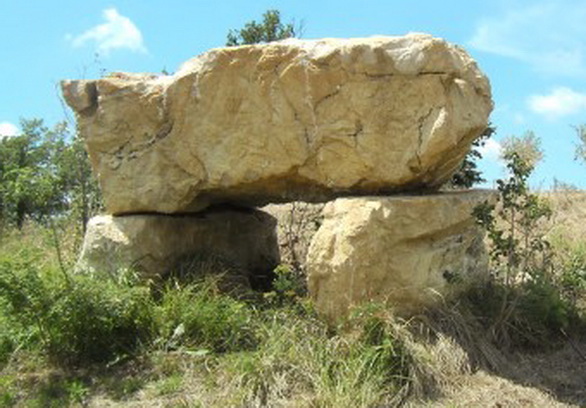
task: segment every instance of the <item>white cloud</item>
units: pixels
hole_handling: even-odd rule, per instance
[[[575,76],[586,76],[586,7],[586,1],[552,0],[504,11],[502,15],[481,20],[477,25],[475,33],[470,41],[470,45],[480,50],[520,60],[530,64],[538,71],[557,74]]]
[[[19,130],[18,127],[11,123],[7,122],[1,122],[0,125],[0,139],[4,138],[5,137],[9,137],[14,136],[19,134]]]
[[[502,145],[497,141],[495,139],[489,138],[484,145],[478,148],[478,150],[484,159],[494,162],[500,162],[502,158]]]
[[[533,112],[544,115],[550,119],[555,119],[564,116],[575,114],[582,111],[586,112],[586,93],[580,93],[565,87],[559,87],[554,89],[553,89],[551,93],[546,95],[534,95],[529,97],[528,102],[529,107]]]
[[[107,56],[110,51],[117,49],[128,49],[135,52],[146,53],[147,51],[143,41],[143,37],[141,32],[135,24],[127,17],[123,16],[114,8],[110,8],[103,11],[103,15],[105,23],[94,26],[80,35],[69,39],[74,47],[79,47],[89,42],[95,42],[97,46],[97,51]]]

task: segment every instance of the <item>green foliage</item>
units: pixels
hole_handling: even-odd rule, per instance
[[[60,361],[85,362],[103,362],[132,355],[142,344],[151,340],[153,326],[150,295],[147,288],[138,286],[126,286],[106,280],[99,283],[94,279],[79,279],[74,282],[72,287],[54,302],[47,317],[49,333],[47,348],[49,353]]]
[[[41,272],[32,263],[4,260],[0,260],[0,296],[5,302],[4,311],[11,320],[18,321],[25,327],[32,328],[29,337],[38,338],[41,349],[56,363],[66,365],[109,361],[132,354],[142,343],[150,340],[153,331],[152,304],[148,288],[79,275],[66,280],[54,273]]]
[[[489,124],[482,134],[473,142],[472,147],[465,157],[459,169],[452,177],[449,183],[449,187],[465,189],[470,188],[474,185],[486,181],[482,177],[481,173],[478,169],[477,164],[478,160],[482,159],[482,155],[479,150],[496,131],[495,127]]]
[[[582,242],[570,242],[563,240],[555,243],[556,253],[556,262],[557,266],[556,283],[564,298],[578,309],[586,307],[584,296],[586,293],[586,245]]]
[[[218,368],[229,375],[212,387],[221,386],[225,382],[238,384],[230,391],[230,398],[222,402],[226,406],[276,406],[286,395],[293,399],[300,395],[308,406],[344,406],[353,407],[394,406],[396,395],[407,386],[411,379],[410,365],[413,361],[403,343],[394,321],[382,305],[370,305],[356,311],[348,322],[335,329],[313,316],[299,313],[296,308],[281,308],[265,311],[259,320],[260,344],[252,353],[227,355]]]
[[[403,345],[393,325],[394,322],[385,305],[373,303],[369,303],[358,309],[353,312],[347,323],[354,330],[358,329],[361,347],[365,347],[365,353],[368,357],[370,367],[377,368],[388,376],[384,382],[393,383],[399,386],[403,386],[409,377],[409,365],[411,358],[408,352]]]
[[[263,294],[265,299],[270,305],[275,306],[294,305],[301,301],[302,297],[306,295],[306,289],[304,278],[291,267],[287,265],[281,264],[276,267],[274,271],[275,276],[272,283],[272,291]]]
[[[0,407],[11,407],[16,405],[17,397],[17,388],[15,384],[15,377],[10,375],[0,375]]]
[[[517,155],[521,162],[530,169],[529,172],[530,174],[536,166],[543,158],[543,152],[541,148],[541,141],[533,132],[529,131],[520,137],[511,136],[504,139],[502,143],[503,149],[503,157],[508,161],[513,155]]]
[[[209,280],[201,283],[184,286],[169,286],[164,290],[160,302],[155,311],[157,326],[159,330],[159,342],[166,349],[174,349],[180,347],[207,349],[217,352],[224,352],[248,349],[256,344],[253,322],[254,313],[246,305],[225,295],[219,294],[215,283]]]
[[[263,21],[259,22],[253,21],[246,23],[244,28],[239,30],[230,30],[227,36],[226,46],[233,46],[272,42],[296,36],[299,35],[292,23],[286,24],[282,24],[279,10],[268,10],[263,15]]]
[[[488,286],[480,289],[475,299],[483,316],[490,321],[491,329],[497,340],[504,345],[537,345],[544,342],[544,338],[558,333],[560,329],[567,327],[572,311],[571,305],[563,299],[555,281],[552,268],[553,253],[541,227],[541,223],[550,217],[552,212],[547,202],[531,192],[528,186],[528,180],[540,155],[537,140],[533,134],[529,134],[522,138],[511,138],[505,148],[505,158],[510,175],[507,179],[497,181],[498,194],[497,203],[483,203],[474,210],[477,221],[487,232],[491,244],[490,249],[494,279]]]
[[[2,218],[15,223],[20,227],[23,223],[26,216],[39,219],[63,208],[65,204],[60,193],[61,186],[55,171],[57,158],[64,146],[62,139],[64,128],[59,125],[52,130],[47,129],[40,120],[21,121],[23,131],[21,135],[0,139],[0,209]]]
[[[88,387],[81,380],[74,378],[65,378],[60,376],[56,376],[36,385],[35,389],[26,396],[26,405],[18,404],[16,395],[14,395],[12,401],[8,400],[16,406],[20,406],[44,408],[58,408],[72,406],[85,406],[85,401],[88,394]],[[1,405],[2,399],[0,399],[0,406],[12,406],[11,404]]]
[[[524,278],[532,276],[539,271],[547,269],[551,260],[550,246],[539,227],[541,221],[550,217],[552,213],[551,209],[545,200],[530,192],[527,182],[534,167],[515,152],[505,155],[510,176],[505,180],[501,179],[497,180],[498,198],[499,205],[485,203],[477,208],[474,212],[479,224],[485,228],[492,243],[491,251],[492,258],[500,273],[504,273],[505,284],[509,284],[517,277]]]
[[[20,229],[27,217],[37,221],[43,220],[50,216],[72,212],[85,224],[92,211],[99,207],[100,203],[99,193],[95,182],[92,178],[88,159],[80,140],[71,136],[65,123],[59,123],[52,130],[45,127],[42,120],[35,119],[21,121],[22,134],[0,139],[0,220],[17,225]]]

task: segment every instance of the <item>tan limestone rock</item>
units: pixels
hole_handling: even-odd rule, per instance
[[[97,216],[90,220],[77,268],[78,270],[99,273],[117,274],[120,268],[133,268],[145,278],[159,277],[171,272],[178,261],[193,256],[203,261],[214,259],[231,270],[240,271],[253,281],[269,275],[279,262],[279,254],[276,233],[276,220],[271,216],[259,210],[247,209],[221,209],[213,208],[197,214],[176,216],[156,215]],[[219,273],[225,271],[209,271]]]
[[[266,44],[214,49],[187,62],[172,76],[118,73],[98,80],[62,82],[65,100],[76,112],[79,125],[104,194],[107,211],[114,214],[144,212],[174,213],[200,210],[211,203],[234,202],[254,205],[291,200],[318,201],[344,195],[380,194],[423,188],[435,188],[448,180],[468,150],[471,142],[485,129],[492,104],[489,83],[476,64],[461,48],[425,34],[410,34],[403,37],[378,37],[357,39],[289,40]]]
[[[305,269],[305,262],[308,248],[313,237],[321,224],[323,219],[322,212],[325,204],[321,203],[310,203],[297,201],[295,202],[276,204],[269,204],[261,209],[276,218],[277,222],[277,233],[280,250],[281,262],[291,266],[298,271],[303,272]]]
[[[398,314],[416,313],[465,287],[466,283],[486,277],[488,260],[483,241],[483,235],[471,214],[475,206],[492,197],[493,193],[486,191],[469,191],[413,196],[342,198],[328,203],[324,209],[324,221],[312,240],[306,262],[309,290],[319,312],[331,320],[336,320],[346,315],[351,307],[370,300],[380,301],[393,305]]]

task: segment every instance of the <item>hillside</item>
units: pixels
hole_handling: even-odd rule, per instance
[[[507,343],[500,343],[494,332],[494,322],[485,307],[498,292],[485,288],[408,320],[395,317],[391,311],[377,304],[360,310],[345,324],[329,327],[316,315],[292,266],[296,258],[286,257],[272,292],[236,298],[220,293],[212,280],[195,285],[178,279],[172,286],[144,285],[125,273],[114,281],[74,275],[71,268],[76,256],[80,238],[64,223],[53,230],[29,222],[22,231],[4,228],[0,242],[0,268],[2,303],[0,318],[0,406],[181,407],[323,407],[346,406],[366,407],[389,406],[428,407],[565,407],[586,405],[586,342],[580,316],[562,315],[561,326],[542,326],[541,320],[522,309],[510,323]],[[554,216],[542,229],[550,237],[555,255],[556,274],[574,281],[555,280],[567,301],[572,301],[577,312],[583,314],[585,253],[582,222],[586,201],[585,192],[543,193],[551,202]],[[318,207],[301,205],[273,208],[272,213],[281,213],[281,233],[287,233],[301,255],[318,217]],[[15,293],[29,298],[16,311],[11,306]],[[558,307],[557,298],[539,298],[544,307]],[[10,283],[10,273],[21,278],[20,284]],[[56,237],[60,248],[62,268],[55,247]],[[139,343],[131,341],[141,332]],[[130,342],[120,343],[128,333]]]

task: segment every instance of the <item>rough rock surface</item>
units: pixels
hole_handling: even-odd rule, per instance
[[[138,74],[113,74],[103,79],[64,81],[62,85],[66,101],[76,111],[79,126],[103,191],[107,210],[114,214],[145,212],[171,213],[197,211],[212,203],[229,202],[252,205],[294,200],[313,201],[330,199],[338,196],[389,193],[439,186],[449,178],[468,150],[471,142],[485,129],[492,104],[489,83],[476,64],[462,49],[425,34],[412,34],[402,37],[377,37],[362,39],[287,40],[268,44],[214,49],[187,62],[173,76]]]
[[[117,273],[120,267],[134,268],[145,277],[155,277],[164,275],[172,270],[177,261],[191,255],[202,261],[216,259],[224,265],[247,274],[251,280],[260,279],[270,273],[279,262],[279,254],[276,233],[276,220],[271,216],[259,210],[245,209],[210,209],[197,214],[181,216],[154,215],[98,216],[90,219],[77,269],[84,271],[103,273]],[[224,271],[209,271],[219,273]]]
[[[494,196],[490,191],[470,191],[414,196],[343,198],[328,203],[324,209],[324,222],[313,238],[307,257],[308,286],[318,311],[330,319],[335,320],[346,315],[349,308],[368,300],[385,302],[395,306],[397,313],[404,314],[415,313],[464,287],[466,283],[486,276],[488,259],[483,240],[483,235],[471,214],[474,206]]]
[[[305,262],[308,248],[313,237],[319,228],[323,220],[322,212],[325,204],[321,203],[311,203],[295,201],[295,202],[276,204],[269,204],[261,209],[277,219],[277,233],[280,250],[281,262],[289,265],[299,271],[305,271]]]

